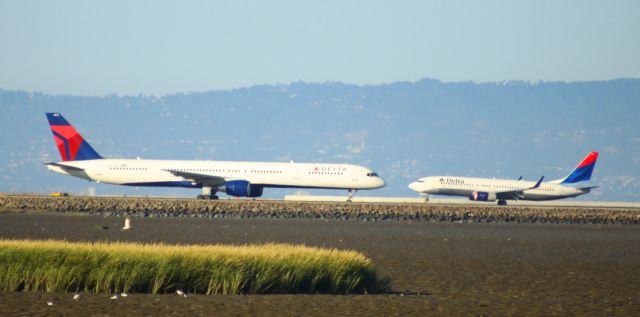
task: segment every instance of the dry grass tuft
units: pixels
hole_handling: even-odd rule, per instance
[[[210,294],[318,293],[342,294],[385,291],[388,284],[387,279],[377,279],[370,260],[359,252],[317,248],[299,245],[275,244],[233,246],[215,245],[181,245],[122,243],[84,243],[49,240],[0,240],[0,291],[9,292],[17,291],[76,292],[80,291],[102,293],[132,292],[147,293],[170,293],[180,289],[186,292]]]

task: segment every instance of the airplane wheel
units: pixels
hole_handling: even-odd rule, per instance
[[[213,195],[209,198],[213,200],[217,200],[220,198],[216,195]]]
[[[499,200],[498,203],[498,205],[502,206],[506,206],[507,205],[507,201],[505,200]]]
[[[203,198],[206,196],[202,195],[198,195],[197,198],[198,200],[202,200],[206,198]]]

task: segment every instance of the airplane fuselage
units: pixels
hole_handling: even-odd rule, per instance
[[[169,171],[184,172],[223,178],[227,180],[245,180],[254,185],[264,187],[347,189],[374,189],[384,187],[385,181],[369,168],[350,164],[255,162],[233,161],[214,161],[123,159],[97,159],[93,160],[67,161],[56,163],[78,168],[74,170],[54,165],[48,165],[49,169],[56,172],[102,183],[136,186],[159,186],[197,188],[204,186],[200,183],[174,174]]]
[[[536,182],[516,180],[461,177],[443,176],[433,176],[422,178],[408,186],[413,190],[425,194],[472,197],[476,192],[501,192],[534,187]],[[574,197],[588,193],[588,189],[583,189],[546,182],[542,182],[538,188],[522,190],[521,199],[525,200],[542,201]]]

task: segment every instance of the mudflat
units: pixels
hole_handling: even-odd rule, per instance
[[[106,294],[81,294],[80,300],[72,300],[73,294],[23,293],[0,293],[0,315],[34,314],[39,315],[77,314],[112,315],[186,315],[264,315],[268,316],[293,315],[422,315],[426,313],[457,315],[627,315],[640,315],[640,225],[540,224],[504,223],[465,223],[410,221],[364,221],[348,220],[237,218],[132,218],[132,230],[122,231],[123,218],[70,213],[23,213],[0,213],[0,239],[64,239],[72,241],[127,241],[196,244],[212,243],[235,244],[278,242],[358,250],[372,259],[378,273],[391,279],[392,293],[345,296],[309,295],[210,296],[190,295],[186,298],[171,294],[160,295],[134,294],[113,300]]]

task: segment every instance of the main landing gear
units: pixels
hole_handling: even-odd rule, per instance
[[[209,196],[207,195],[198,195],[197,198],[199,200],[217,200],[220,198],[216,195]]]
[[[354,190],[350,189],[348,191],[348,197],[347,202],[350,203],[352,202],[353,194],[353,192]],[[357,192],[357,190],[355,190],[355,191]]]
[[[502,199],[500,201],[499,199],[497,204],[500,206],[505,206],[507,205],[507,201]]]
[[[202,194],[197,196],[197,199],[200,200],[216,200],[220,198],[216,195],[215,196],[215,191],[212,191],[212,188],[207,186],[203,186],[202,189]]]

